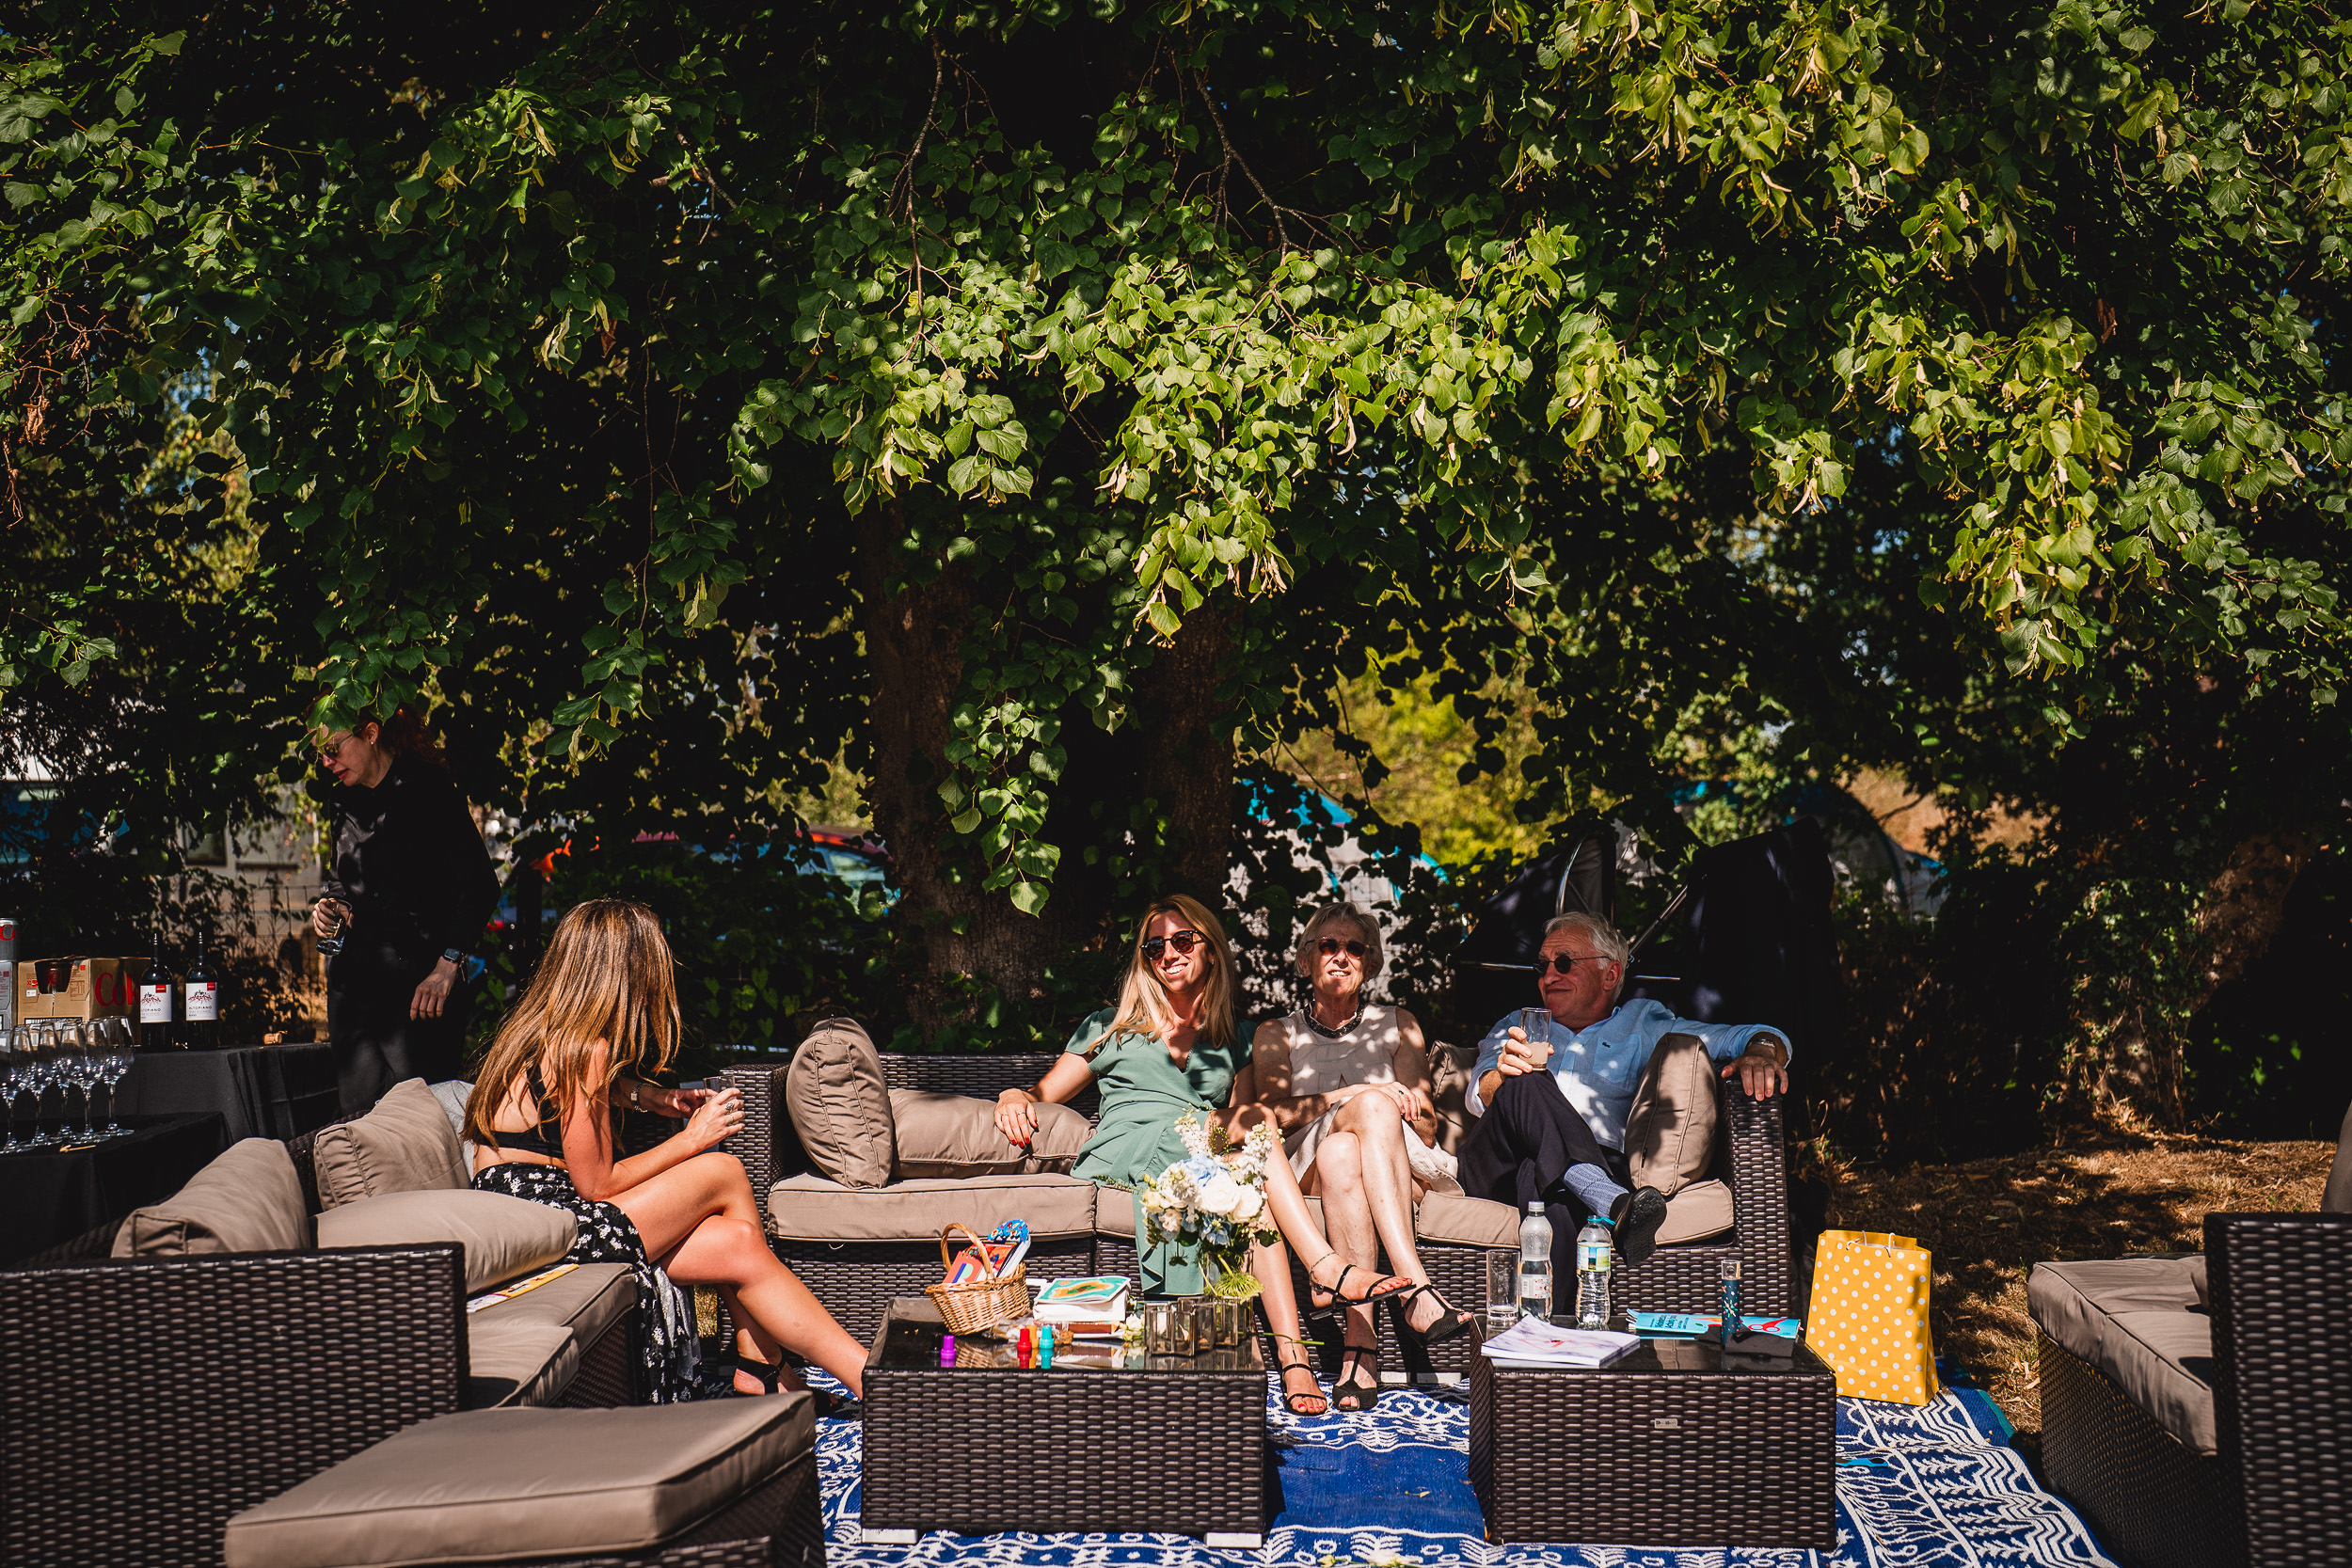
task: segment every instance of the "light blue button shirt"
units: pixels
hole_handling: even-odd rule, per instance
[[[1794,1054],[1785,1031],[1767,1024],[1713,1024],[1680,1018],[1653,999],[1639,999],[1624,1004],[1606,1018],[1578,1032],[1547,1018],[1552,1075],[1567,1102],[1584,1117],[1599,1144],[1622,1151],[1625,1127],[1636,1087],[1661,1039],[1670,1034],[1687,1034],[1700,1038],[1710,1059],[1725,1063],[1742,1054],[1753,1037],[1770,1033]],[[1466,1109],[1475,1117],[1486,1113],[1477,1082],[1498,1067],[1506,1030],[1521,1025],[1521,1015],[1516,1010],[1499,1021],[1482,1040],[1472,1080],[1465,1094]]]

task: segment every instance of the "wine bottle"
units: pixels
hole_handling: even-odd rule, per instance
[[[154,936],[150,962],[139,983],[137,991],[138,1050],[142,1052],[160,1052],[173,1047],[172,1029],[173,1001],[171,985],[166,967],[160,930]]]
[[[193,961],[183,979],[182,1013],[187,1046],[195,1051],[218,1049],[218,987],[208,959],[206,941],[199,933]]]

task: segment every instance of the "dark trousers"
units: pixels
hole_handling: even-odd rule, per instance
[[[1590,1212],[1561,1181],[1570,1165],[1587,1163],[1603,1168],[1621,1185],[1629,1182],[1625,1155],[1601,1146],[1581,1116],[1565,1100],[1554,1079],[1548,1072],[1534,1071],[1505,1077],[1460,1151],[1458,1178],[1466,1195],[1511,1204],[1523,1214],[1531,1202],[1542,1202],[1552,1226],[1556,1248],[1572,1239]]]
[[[333,1048],[342,1112],[348,1116],[368,1111],[394,1083],[420,1077],[429,1084],[457,1076],[469,1009],[464,981],[453,987],[438,1019],[411,1019],[408,1013],[416,987],[433,968],[438,954],[421,958],[383,950],[350,947],[332,960],[328,975],[328,1037]]]

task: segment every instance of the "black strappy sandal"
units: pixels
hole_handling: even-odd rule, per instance
[[[1360,1413],[1372,1410],[1378,1402],[1381,1391],[1377,1360],[1378,1346],[1364,1347],[1346,1345],[1343,1347],[1343,1376],[1333,1383],[1331,1396],[1332,1408],[1342,1413]]]
[[[727,1358],[732,1370],[749,1374],[761,1384],[760,1396],[746,1395],[739,1388],[733,1390],[737,1397],[758,1397],[781,1392],[780,1381],[790,1369],[787,1363],[769,1364],[733,1352]],[[826,1389],[805,1389],[812,1397],[815,1416],[819,1418],[861,1419],[864,1413],[862,1402],[853,1397]]]
[[[1303,1341],[1278,1341],[1277,1355],[1278,1373],[1283,1380],[1281,1402],[1291,1416],[1305,1418],[1320,1417],[1329,1413],[1330,1402],[1315,1377],[1312,1362],[1306,1353]],[[1287,1374],[1295,1370],[1307,1372],[1311,1380],[1311,1393],[1295,1392],[1287,1386]],[[1298,1346],[1299,1360],[1284,1360],[1281,1351],[1290,1344]],[[1314,1401],[1320,1407],[1312,1410],[1301,1408],[1301,1401]]]
[[[732,1352],[727,1358],[731,1371],[749,1374],[760,1383],[760,1395],[770,1395],[779,1392],[780,1380],[788,1370],[786,1363],[770,1364]],[[745,1394],[739,1387],[733,1391],[739,1397],[758,1397]]]
[[[1398,1310],[1396,1325],[1400,1332],[1425,1348],[1450,1340],[1468,1331],[1476,1320],[1468,1311],[1453,1307],[1432,1284],[1422,1284],[1395,1294],[1394,1301]],[[1441,1309],[1439,1317],[1425,1330],[1413,1328],[1410,1322],[1410,1303],[1425,1295],[1436,1301]]]
[[[1314,1280],[1311,1266],[1308,1271],[1311,1306],[1318,1311],[1327,1311],[1337,1305],[1355,1306],[1385,1299],[1408,1290],[1411,1282],[1398,1276],[1375,1275],[1374,1271],[1343,1261],[1342,1269],[1329,1287],[1325,1287]],[[1346,1293],[1345,1283],[1349,1275],[1360,1272],[1375,1279],[1375,1284],[1362,1294],[1351,1296]],[[1338,1253],[1327,1253],[1326,1258],[1338,1258]]]

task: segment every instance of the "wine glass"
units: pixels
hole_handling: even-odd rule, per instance
[[[96,1079],[97,1063],[92,1053],[94,1026],[87,1021],[62,1021],[59,1069],[62,1089],[69,1091],[77,1089],[83,1094],[84,1109],[82,1138],[87,1138],[91,1132],[92,1093]],[[73,1135],[69,1105],[65,1120],[64,1132],[69,1139]]]
[[[0,1099],[5,1101],[7,1141],[0,1148],[0,1153],[17,1152],[33,1147],[20,1141],[15,1133],[16,1103],[26,1084],[31,1069],[31,1022],[17,1023],[0,1036]]]
[[[34,1099],[34,1131],[28,1148],[38,1148],[49,1147],[55,1140],[41,1129],[45,1115],[46,1093],[54,1081],[58,1049],[54,1020],[35,1020],[25,1026],[24,1058],[24,1084]]]
[[[136,1058],[135,1031],[129,1018],[115,1018],[104,1021],[103,1080],[109,1094],[109,1119],[102,1133],[108,1136],[120,1135],[126,1131],[118,1121],[119,1085],[134,1067]]]

